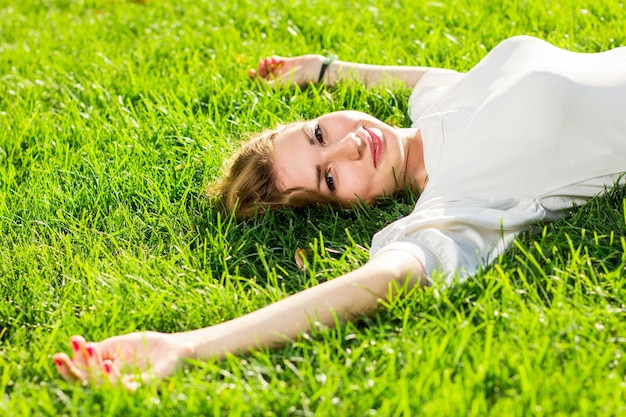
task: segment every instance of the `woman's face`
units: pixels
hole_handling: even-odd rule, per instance
[[[396,129],[367,114],[354,111],[342,111],[328,114],[307,122],[290,125],[280,132],[274,140],[274,167],[279,187],[282,191],[297,187],[316,189],[335,196],[343,202],[354,202],[359,198],[365,201],[371,201],[378,197],[391,194],[404,187],[408,144],[408,140],[404,129]]]

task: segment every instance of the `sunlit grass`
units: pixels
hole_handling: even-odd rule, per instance
[[[340,109],[358,109],[403,126],[408,92],[396,89],[367,91],[357,85],[273,91],[247,79],[246,70],[269,54],[336,53],[343,59],[370,63],[430,65],[467,70],[503,38],[518,34],[535,35],[572,50],[591,52],[626,44],[624,5],[614,1],[418,2],[373,0],[366,2],[208,0],[204,1],[25,0],[18,2],[0,1],[0,385],[0,414],[14,416],[55,415],[435,415],[439,416],[616,415],[626,414],[625,315],[626,193],[621,189],[594,200],[565,220],[523,236],[506,256],[461,286],[414,291],[382,307],[377,315],[333,329],[320,328],[281,349],[204,363],[130,395],[116,387],[69,386],[57,377],[51,354],[66,349],[69,335],[80,333],[93,340],[140,329],[179,331],[215,324],[243,314],[365,263],[371,236],[384,225],[411,211],[412,197],[338,213],[325,208],[267,215],[245,224],[222,217],[202,196],[204,186],[218,176],[225,158],[247,133]],[[292,260],[296,248],[307,248],[309,271],[301,272]]]

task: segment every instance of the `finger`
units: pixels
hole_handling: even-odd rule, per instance
[[[108,373],[105,366],[100,347],[97,343],[87,342],[84,346],[84,355],[86,359],[83,370],[83,378],[89,381],[90,383],[98,385],[109,378],[110,368]]]
[[[144,375],[142,375],[139,382],[136,376],[132,374],[123,375],[115,361],[105,360],[104,362],[105,372],[109,379],[113,384],[121,384],[125,389],[129,391],[133,391],[137,390],[140,386],[143,379],[144,381]]]
[[[282,65],[279,60],[279,57],[275,56],[271,56],[263,59],[259,63],[257,71],[257,75],[265,79],[267,79],[280,73],[280,69]]]
[[[277,78],[281,76],[282,74],[282,68],[279,66],[271,66],[269,69],[270,73],[269,77],[273,78]]]
[[[57,370],[63,379],[69,382],[71,382],[75,380],[74,376],[70,373],[69,369],[65,363],[64,357],[67,357],[67,355],[60,353],[58,353],[52,356]],[[66,359],[69,361],[69,358]]]
[[[53,357],[55,363],[58,371],[62,378],[69,382],[83,381],[84,377],[83,373],[78,369],[72,361],[66,354],[62,353],[56,353]]]
[[[81,336],[71,336],[70,341],[72,346],[73,354],[73,360],[74,364],[79,367],[84,368],[88,367],[88,355],[86,349],[86,340]]]
[[[256,75],[262,78],[265,78],[267,75],[267,71],[266,60],[264,59],[260,61],[259,60],[256,71]]]
[[[282,72],[282,62],[279,57],[275,56],[273,56],[269,58],[269,70],[274,77],[280,76]]]
[[[101,349],[97,343],[87,343],[85,346],[86,353],[88,358],[87,364],[92,371],[97,369],[102,371],[104,370],[103,363],[103,359]]]
[[[123,386],[128,390],[130,391],[134,391],[138,389],[141,384],[137,381],[134,375],[127,375],[123,377],[121,381]]]
[[[134,375],[122,375],[118,367],[115,362],[109,359],[105,359],[102,363],[103,369],[104,374],[108,379],[110,383],[114,385],[120,383],[126,390],[130,391],[134,391],[139,388],[140,384],[136,379]]]
[[[112,360],[104,360],[102,366],[103,366],[103,370],[105,374],[108,379],[112,384],[116,384],[119,380],[121,375],[119,370],[115,365]]]

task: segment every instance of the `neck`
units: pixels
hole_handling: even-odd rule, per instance
[[[411,187],[415,193],[420,194],[426,186],[428,181],[428,175],[425,166],[423,151],[423,142],[421,132],[418,128],[412,128],[410,129],[406,129],[407,136],[406,137],[406,148],[404,180],[406,187]]]

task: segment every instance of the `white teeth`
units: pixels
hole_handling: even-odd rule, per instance
[[[366,130],[367,133],[369,137],[369,140],[371,143],[374,151],[376,151],[377,146],[376,141],[375,141],[373,136],[372,135],[369,131],[370,130]]]

